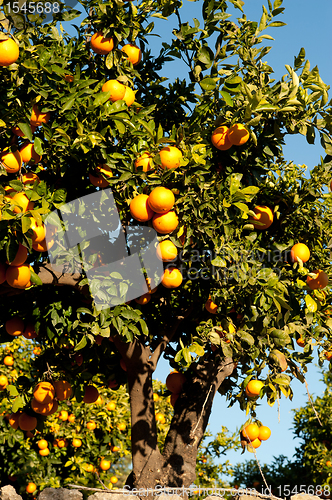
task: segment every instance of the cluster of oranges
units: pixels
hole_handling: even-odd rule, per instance
[[[36,338],[37,336],[34,325],[30,323],[25,324],[22,319],[15,315],[14,317],[6,321],[5,326],[6,331],[10,336],[17,337],[21,335],[30,340]]]
[[[262,441],[268,440],[271,435],[271,431],[268,427],[263,425],[259,426],[255,423],[251,423],[243,428],[241,432],[241,440],[247,443],[246,447],[248,451],[253,453],[255,449],[261,446]]]
[[[248,131],[244,125],[236,123],[230,127],[225,126],[221,126],[214,130],[211,137],[211,141],[214,146],[218,149],[223,151],[230,149],[233,145],[238,146],[245,144],[248,140],[250,135]]]
[[[169,189],[161,186],[158,186],[151,191],[150,195],[140,194],[134,197],[130,203],[130,212],[133,218],[140,222],[147,222],[152,219],[152,225],[159,234],[165,235],[174,231],[178,225],[178,217],[175,211],[173,210],[175,199],[173,192]],[[177,256],[178,252],[176,247],[169,239],[161,241],[156,249],[158,258],[165,262],[173,261]],[[183,278],[180,270],[172,266],[166,269],[162,278],[162,284],[167,288],[176,288],[180,286]],[[145,304],[151,300],[150,294],[154,292],[157,288],[150,290],[150,282],[149,285],[149,293],[142,296],[135,300],[141,304]]]

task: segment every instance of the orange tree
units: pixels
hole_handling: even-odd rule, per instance
[[[50,413],[58,398],[54,386],[58,380],[69,383],[77,401],[91,398],[98,388],[128,386],[131,414],[132,472],[127,480],[128,486],[189,485],[194,481],[197,451],[207,425],[214,397],[217,392],[255,418],[256,399],[264,397],[271,406],[281,394],[291,397],[292,378],[301,379],[316,347],[321,359],[329,357],[331,320],[327,313],[331,298],[326,276],[330,275],[331,197],[324,186],[330,182],[332,125],[328,89],[316,67],[311,69],[303,48],[280,81],[273,78],[273,69],[263,60],[269,51],[266,29],[281,26],[282,0],[266,1],[260,21],[252,22],[243,14],[243,0],[203,2],[202,21],[184,22],[179,1],[102,2],[91,0],[81,2],[88,16],[70,37],[60,22],[73,19],[78,13],[60,4],[51,21],[42,23],[42,13],[15,12],[5,5],[0,46],[1,80],[1,280],[1,342],[8,342],[28,328],[36,334],[41,353],[35,360],[34,377],[22,386],[15,384],[13,408],[23,427],[42,426],[45,412]],[[124,275],[124,247],[131,247],[130,235],[141,232],[147,241],[147,225],[158,231],[158,239],[172,242],[159,250],[166,268],[161,280],[149,273],[149,261],[142,266],[136,301],[127,295],[131,276]],[[162,354],[180,372],[173,390],[174,413],[162,451],[158,446],[152,376]],[[302,134],[310,144],[319,138],[326,157],[305,176],[305,168],[285,161],[282,148],[289,134]],[[171,44],[164,43],[158,55],[147,44],[155,30],[154,17],[167,18],[174,13],[178,23]],[[167,87],[158,71],[176,56],[187,64],[190,82],[176,78]],[[114,207],[106,204],[111,189],[125,236],[113,222],[109,230],[99,232],[106,220],[114,220]],[[90,241],[80,220],[90,211],[94,217],[90,228],[100,235]],[[66,266],[53,268],[46,255],[47,246],[53,260],[55,253]],[[230,3],[239,10],[235,21],[227,14]],[[158,187],[167,188],[166,196],[149,196]],[[85,196],[99,194],[98,203],[89,204]],[[121,249],[108,246],[121,234]],[[58,241],[63,228],[74,238]],[[108,261],[119,262],[115,271],[107,272]],[[19,46],[19,56],[7,40],[10,36]],[[2,395],[8,393],[6,379],[0,379]],[[295,341],[303,345],[302,352],[294,351]],[[262,384],[246,386],[259,377]],[[91,269],[100,275],[90,280]]]

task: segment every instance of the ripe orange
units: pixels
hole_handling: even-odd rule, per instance
[[[297,342],[296,340],[297,344],[301,347],[304,347],[305,345],[305,341],[301,336],[298,340],[297,338]]]
[[[28,254],[27,248],[20,243],[19,244],[18,250],[14,259],[10,264],[8,261],[6,263],[12,266],[18,266],[22,265],[26,261]]]
[[[100,175],[98,175],[96,176],[91,173],[89,173],[89,179],[92,185],[93,184],[95,187],[104,188],[108,186],[109,186],[109,182]]]
[[[120,422],[117,426],[117,427],[120,431],[124,431],[126,428],[126,424],[124,422]]]
[[[330,361],[332,358],[332,351],[325,351],[324,354],[325,358]]]
[[[68,422],[73,423],[75,420],[75,416],[74,414],[70,414],[68,417]]]
[[[18,430],[19,423],[19,419],[20,413],[18,412],[14,413],[11,413],[8,421],[11,427],[16,430],[17,428]]]
[[[58,416],[59,419],[65,421],[68,419],[68,412],[65,410],[61,410]]]
[[[84,403],[90,404],[96,402],[99,396],[99,392],[97,388],[91,385],[89,385],[85,387],[85,392],[84,397],[83,399]]]
[[[40,252],[47,252],[48,250],[46,241],[45,239],[41,241],[33,243],[32,247],[35,251]],[[54,242],[52,239],[49,243],[49,248],[51,248],[53,246]]]
[[[42,157],[43,156],[39,155],[35,152],[33,143],[27,142],[19,149],[20,155],[21,153],[22,160],[24,163],[28,163],[32,162],[33,163],[39,163]]]
[[[156,231],[161,234],[167,234],[172,232],[175,230],[179,223],[177,215],[174,211],[170,210],[168,212],[160,214],[156,214],[153,216],[152,223],[153,226]]]
[[[120,451],[120,447],[118,446],[112,446],[111,449],[112,452],[116,452]]]
[[[171,394],[170,403],[174,409],[174,406],[179,396],[179,394],[173,393]]]
[[[73,392],[70,383],[64,380],[54,381],[53,385],[55,389],[56,399],[57,397],[58,401],[63,401],[71,398]]]
[[[138,304],[143,305],[147,304],[151,299],[151,295],[148,293],[147,293],[137,298],[135,298],[135,300]]]
[[[176,147],[172,146],[168,146],[160,150],[159,154],[161,162],[161,166],[164,170],[166,168],[171,169],[175,169],[179,167],[182,156],[182,152]]]
[[[29,184],[34,184],[37,180],[38,184],[40,180],[37,174],[30,172],[29,172],[22,175],[22,182],[24,185]]]
[[[18,421],[20,429],[24,431],[31,431],[35,429],[37,425],[37,418],[33,416],[31,416],[23,412],[19,417]]]
[[[258,438],[261,442],[262,441],[268,440],[271,435],[271,430],[266,426],[263,426],[259,427],[259,433]]]
[[[141,61],[142,57],[142,53],[140,49],[134,44],[127,44],[123,46],[121,50],[126,54],[128,59],[134,66],[138,64]]]
[[[37,402],[44,404],[52,403],[55,396],[55,390],[53,386],[50,382],[43,381],[38,383],[35,387],[33,391],[34,398],[35,398]]]
[[[25,288],[29,282],[31,274],[30,272],[30,268],[28,264],[24,264],[20,266],[9,266],[6,272],[6,280],[9,285],[15,288]]]
[[[261,444],[261,440],[259,438],[255,438],[257,439],[252,440],[247,446],[253,449],[257,449]]]
[[[6,280],[6,269],[5,264],[4,266],[1,262],[0,264],[0,284],[4,283]]]
[[[101,470],[105,471],[109,470],[111,466],[111,462],[107,460],[103,459],[101,460],[99,465]]]
[[[81,447],[82,443],[81,439],[77,438],[74,438],[72,441],[72,445],[77,448],[80,447]]]
[[[58,439],[57,442],[57,446],[60,448],[66,447],[68,446],[68,442],[67,439]]]
[[[316,270],[312,272],[316,274],[315,278],[311,278],[310,276],[307,276],[307,284],[312,290],[325,288],[328,284],[329,280],[328,275],[324,272],[320,270]]]
[[[326,466],[329,467],[331,467],[332,466],[332,462],[329,460],[326,461]]]
[[[116,484],[118,481],[117,477],[113,476],[110,478],[110,482],[113,484]]]
[[[64,77],[65,81],[70,82],[68,83],[72,83],[74,80],[74,76],[69,74],[66,74]]]
[[[7,148],[0,154],[0,159],[8,173],[15,173],[19,171],[22,165],[22,158],[19,151],[12,152],[6,151],[9,149]]]
[[[165,269],[161,282],[164,287],[169,288],[176,288],[180,286],[183,280],[182,274],[181,273],[179,269],[172,267],[174,268],[169,268]]]
[[[42,242],[45,238],[46,236],[46,232],[45,227],[43,224],[38,226],[36,221],[32,216],[30,219],[30,228],[32,231],[32,239],[33,243],[38,243]]]
[[[246,388],[246,392],[250,394],[247,395],[256,397],[255,396],[259,395],[261,389],[264,385],[265,384],[261,381],[255,379],[251,379],[247,385]]]
[[[23,333],[23,337],[24,337],[27,339],[33,339],[37,337],[37,333],[35,332],[35,328],[33,324],[31,323],[29,323],[26,327]]]
[[[106,38],[103,36],[103,32],[99,31],[92,36],[90,42],[91,49],[96,53],[101,55],[105,55],[112,51],[114,47],[114,43],[113,38],[110,37]]]
[[[165,213],[173,208],[175,202],[175,198],[173,193],[170,189],[160,186],[153,189],[148,198],[148,203],[150,207],[154,212],[159,213]]]
[[[167,376],[166,381],[166,386],[169,391],[173,393],[177,394],[181,393],[183,385],[186,381],[186,378],[184,374],[179,372],[172,372]]]
[[[50,452],[51,451],[47,448],[41,450],[39,450],[39,454],[42,456],[48,456]]]
[[[14,360],[13,356],[8,355],[4,358],[3,362],[5,366],[13,366],[14,364]]]
[[[248,140],[250,135],[248,131],[243,124],[235,124],[229,128],[228,133],[228,137],[229,139],[231,144],[234,145],[239,146],[245,144]]]
[[[140,194],[134,197],[130,204],[130,210],[132,217],[140,222],[145,222],[151,219],[154,215],[153,211],[150,207],[148,203],[149,196],[144,194]]]
[[[0,375],[0,390],[4,390],[8,384],[8,378],[4,375]]]
[[[49,112],[43,113],[39,110],[38,106],[36,104],[34,105],[33,106],[32,111],[30,119],[30,124],[37,127],[42,125],[43,123],[46,124],[50,119],[50,114]]]
[[[87,422],[86,426],[88,429],[89,430],[94,430],[96,427],[96,423],[92,421],[88,421],[90,422]]]
[[[165,240],[161,242],[157,245],[157,250],[156,250],[158,258],[164,262],[171,261],[175,260],[178,254],[178,251],[176,246],[169,240]]]
[[[149,152],[145,151],[142,155],[137,158],[134,165],[135,165],[135,170],[137,171],[138,168],[142,168],[144,173],[145,172],[150,171],[152,168],[152,157]]]
[[[296,243],[292,248],[290,254],[292,263],[293,262],[297,262],[297,257],[301,259],[304,263],[308,261],[310,257],[310,251],[308,247],[305,244],[301,243]]]
[[[114,411],[116,408],[116,403],[113,401],[109,401],[111,402],[108,402],[106,406],[107,410],[112,411]]]
[[[38,441],[37,444],[39,448],[40,449],[44,449],[48,447],[48,442],[44,439],[42,439]]]
[[[228,134],[228,130],[229,130],[227,126],[220,126],[214,130],[211,137],[211,141],[212,143],[217,149],[222,150],[228,150],[232,145],[229,139]]]
[[[20,213],[25,212],[29,210],[33,210],[34,206],[34,202],[31,202],[24,193],[20,192],[15,194],[11,199],[17,202],[13,210],[14,213]]]
[[[163,414],[160,412],[159,412],[155,414],[155,417],[156,421],[162,424],[164,424],[166,421],[164,414]]]
[[[125,94],[126,88],[125,86],[116,80],[109,80],[104,83],[102,87],[102,91],[105,92],[110,91],[111,93],[109,98],[112,102],[116,102],[118,100],[122,100]]]
[[[269,207],[265,206],[256,206],[253,211],[254,211],[256,215],[253,219],[249,219],[249,223],[253,224],[255,229],[264,230],[268,228],[272,225],[273,221],[273,213],[271,209]],[[261,224],[258,224],[254,221],[257,221]]]
[[[86,472],[93,472],[94,468],[95,467],[91,464],[85,464],[84,468]]]
[[[128,107],[132,105],[135,100],[135,93],[130,87],[126,86],[125,89],[125,93],[123,97],[123,99],[126,103]]]
[[[34,493],[36,491],[37,487],[35,483],[31,482],[30,481],[26,487],[26,492],[29,493]]]
[[[250,441],[254,441],[259,435],[259,428],[257,424],[252,423],[252,424],[247,425],[242,431],[243,438],[250,439]]]
[[[23,334],[24,328],[24,322],[18,317],[16,316],[6,321],[5,326],[6,331],[9,335],[14,336],[18,336]]]
[[[1,40],[0,41],[0,66],[4,66],[5,67],[10,65],[17,61],[19,57],[19,48],[15,41],[10,38],[7,39]]]
[[[205,304],[205,308],[208,312],[213,314],[217,314],[218,306],[218,305],[214,303],[211,299],[211,297],[209,297],[209,298]]]

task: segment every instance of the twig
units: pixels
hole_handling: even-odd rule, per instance
[[[277,392],[277,396],[278,412],[278,423],[280,423],[280,405],[279,392]]]
[[[313,410],[318,421],[321,426],[322,427],[323,427],[322,423],[316,410],[313,403],[311,396],[309,392],[309,389],[308,384],[305,378],[302,374],[305,384],[308,396],[309,402],[310,403]]]
[[[191,430],[190,435],[189,437],[192,439],[194,438],[195,432],[199,424],[203,414],[205,406],[207,402],[209,396],[212,389],[212,385],[210,385],[210,387],[204,402],[202,406],[202,409],[196,424],[194,428]]]

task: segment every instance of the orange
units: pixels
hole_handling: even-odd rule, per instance
[[[84,468],[86,472],[93,472],[94,468],[95,467],[91,464],[85,464]]]
[[[301,347],[304,347],[305,346],[305,342],[303,338],[301,336],[298,340],[297,338],[297,342],[296,340],[297,344]]]
[[[74,76],[69,74],[66,74],[64,77],[65,81],[70,82],[68,83],[72,83],[74,79]]]
[[[32,216],[30,219],[30,228],[32,231],[32,239],[33,243],[38,243],[42,242],[45,238],[46,236],[46,232],[45,227],[43,224],[38,226],[36,221]]]
[[[173,393],[172,394],[170,399],[170,403],[174,409],[174,406],[179,396],[179,394]]]
[[[98,175],[96,176],[91,173],[89,173],[89,179],[92,185],[93,184],[95,187],[104,188],[108,186],[109,186],[109,182],[100,175]]]
[[[248,140],[250,135],[248,131],[243,124],[235,124],[229,128],[228,133],[228,138],[231,144],[237,146],[239,146],[245,144]]]
[[[332,463],[329,459],[327,462],[326,460],[326,465],[327,467],[331,467],[332,465]]]
[[[75,420],[75,416],[74,414],[70,414],[68,417],[68,422],[73,423]]]
[[[9,366],[13,366],[14,364],[14,358],[12,356],[8,355],[7,357],[6,355],[3,361],[4,365]]]
[[[160,150],[159,154],[161,162],[161,166],[164,170],[166,168],[170,169],[174,169],[179,167],[181,160],[182,156],[182,152],[176,147],[172,146],[168,146]]]
[[[154,216],[154,212],[150,207],[148,203],[149,196],[144,194],[140,194],[134,197],[130,204],[130,211],[133,218],[140,222],[145,222],[149,220]]]
[[[211,299],[211,297],[209,297],[209,298],[205,304],[205,308],[208,312],[213,314],[217,314],[218,306],[218,305],[214,303]]]
[[[42,449],[46,449],[48,446],[48,442],[44,439],[42,439],[37,442],[38,448],[42,450]]]
[[[33,143],[27,142],[19,149],[20,155],[21,153],[22,160],[24,163],[28,163],[32,160],[34,161],[31,163],[39,163],[42,157],[43,156],[39,155],[35,152]]]
[[[259,435],[259,428],[257,424],[253,423],[248,425],[242,430],[242,434],[246,439],[250,439],[250,441],[254,441]]]
[[[271,430],[266,426],[263,426],[259,427],[259,433],[258,438],[261,442],[262,441],[268,440],[271,435]]]
[[[66,421],[68,418],[68,412],[65,410],[63,410],[59,413],[58,418],[64,421]]]
[[[251,396],[255,396],[259,395],[261,389],[264,385],[265,384],[261,381],[255,379],[251,379],[247,385],[246,388],[246,392],[247,390],[249,394],[247,394]]]
[[[22,182],[24,185],[29,184],[33,184],[36,182],[40,183],[39,182],[40,180],[37,174],[30,172],[29,172],[22,175]]]
[[[103,460],[105,459],[101,460],[99,465],[102,470],[105,471],[109,470],[111,466],[111,462],[107,460]]]
[[[155,417],[156,421],[162,424],[164,424],[166,421],[165,416],[160,412],[159,412],[155,414]]]
[[[6,331],[9,335],[14,336],[18,336],[23,334],[24,328],[24,322],[18,317],[16,316],[6,321],[5,326]]]
[[[0,66],[8,66],[16,62],[19,57],[19,48],[15,41],[10,38],[4,40],[0,40]]]
[[[113,484],[116,484],[118,481],[117,477],[113,476],[110,478],[110,482]]]
[[[254,211],[256,215],[255,215],[254,219],[249,219],[249,223],[253,224],[253,225],[255,229],[264,230],[268,228],[272,225],[273,221],[273,213],[271,209],[269,207],[265,206],[256,206],[253,211]],[[259,221],[258,225],[255,221]]]
[[[47,252],[48,250],[46,241],[45,239],[41,241],[33,243],[32,247],[35,251],[42,252]],[[52,239],[49,243],[49,244],[50,249],[54,242]]]
[[[48,456],[50,452],[48,448],[44,448],[46,449],[39,450],[39,454],[42,456]]]
[[[30,272],[30,268],[28,264],[24,264],[20,266],[11,266],[7,269],[6,273],[6,277],[7,283],[11,286],[15,288],[25,288],[28,283],[29,283],[31,274]]]
[[[125,89],[125,93],[123,97],[123,99],[126,103],[128,107],[132,105],[135,100],[135,93],[130,87],[126,86]]]
[[[325,351],[324,354],[325,358],[330,361],[332,358],[332,351]]]
[[[158,244],[156,252],[159,259],[165,262],[175,260],[178,254],[178,251],[176,246],[169,240],[164,240]]]
[[[80,447],[81,447],[82,443],[81,439],[77,438],[74,438],[72,441],[72,445],[77,448]]]
[[[120,422],[117,426],[120,431],[124,431],[126,428],[126,424],[124,422]]]
[[[60,380],[55,382],[54,381],[53,385],[55,389],[55,394],[58,401],[63,401],[71,398],[73,392],[70,383],[64,380]]]
[[[16,201],[17,203],[13,210],[14,213],[20,213],[25,212],[29,210],[33,210],[34,206],[34,203],[30,201],[24,193],[20,192],[15,194],[12,198],[12,200]]]
[[[147,304],[151,299],[151,295],[148,293],[147,293],[143,295],[135,299],[135,300],[138,304],[143,305]]]
[[[305,244],[301,243],[296,243],[292,248],[290,254],[292,263],[293,262],[297,262],[297,257],[301,259],[304,263],[308,261],[310,257],[310,251],[308,247]]]
[[[150,207],[154,212],[159,213],[163,213],[167,212],[173,208],[175,202],[175,198],[173,193],[171,190],[161,186],[160,186],[153,189],[148,198],[148,203]]]
[[[37,418],[33,416],[31,416],[25,413],[22,413],[19,417],[18,421],[20,429],[24,431],[31,431],[35,429],[37,425]]]
[[[161,283],[164,287],[169,288],[176,288],[180,286],[183,280],[183,278],[181,272],[176,268],[166,268],[164,272]]]
[[[186,381],[186,378],[184,374],[179,372],[172,372],[167,376],[166,381],[166,386],[169,391],[173,393],[177,394],[181,393],[183,385]]]
[[[86,427],[87,425],[88,430],[94,430],[96,427],[96,423],[92,421],[88,421],[90,422],[87,422]]]
[[[105,55],[112,51],[114,47],[114,43],[113,38],[110,37],[106,38],[103,36],[103,32],[99,31],[92,36],[90,42],[91,49],[96,53],[101,55]]]
[[[153,226],[156,231],[161,234],[167,234],[172,232],[175,230],[179,223],[177,215],[174,211],[168,211],[168,212],[161,214],[156,214],[153,216],[152,223]]]
[[[68,445],[68,441],[65,439],[58,439],[57,442],[57,446],[60,448],[67,447]]]
[[[99,392],[97,388],[91,385],[89,385],[85,387],[85,392],[84,397],[83,399],[84,403],[88,403],[88,404],[96,402],[99,396]]]
[[[6,280],[6,269],[5,264],[4,266],[1,262],[0,264],[0,284],[4,283]]]
[[[116,452],[120,451],[120,447],[118,446],[112,446],[111,449],[112,452]]]
[[[18,126],[16,126],[12,128],[13,135],[14,134],[20,137],[24,137],[25,136],[24,134]],[[36,129],[36,127],[34,126],[30,126],[31,132],[34,133]]]
[[[140,63],[140,62],[142,58],[142,53],[140,49],[134,44],[127,44],[123,46],[121,50],[126,54],[128,59],[134,66]]]
[[[26,492],[29,493],[34,493],[36,491],[37,487],[35,483],[31,482],[26,486]]]
[[[252,449],[257,449],[261,444],[261,440],[257,438],[253,440],[249,443],[251,444],[248,444],[248,448],[250,447]]]
[[[44,123],[45,125],[50,119],[50,114],[49,112],[43,113],[39,110],[38,106],[36,104],[34,105],[33,106],[32,111],[30,119],[30,124],[34,126],[40,126]]]
[[[116,408],[116,403],[113,401],[109,401],[111,402],[108,402],[106,406],[107,410],[112,411],[114,411]]]
[[[37,337],[37,333],[35,332],[35,328],[33,324],[31,323],[29,323],[26,327],[23,333],[23,337],[24,337],[27,339],[33,339]]]
[[[20,413],[18,412],[14,413],[11,413],[8,421],[11,427],[16,430],[17,428],[18,430],[19,423],[19,419]]]
[[[145,172],[150,171],[152,168],[152,157],[150,153],[146,151],[142,155],[137,158],[134,165],[135,165],[135,170],[137,171],[138,168],[142,168],[144,173]]]
[[[155,402],[159,400],[160,399],[158,394],[157,393],[153,393],[153,401]]]
[[[316,270],[312,272],[316,274],[315,278],[311,278],[310,276],[307,276],[307,284],[312,290],[325,288],[328,284],[329,280],[328,275],[324,272],[320,270]]]
[[[22,158],[19,151],[18,150],[14,152],[7,152],[8,148],[7,148],[0,154],[0,159],[8,173],[15,173],[19,171],[22,165]]]
[[[19,244],[18,250],[14,259],[11,263],[7,262],[9,261],[5,262],[11,266],[18,266],[22,265],[26,261],[28,254],[27,248],[25,247],[20,243]]]
[[[8,378],[4,375],[0,375],[0,390],[4,390],[8,384]]]
[[[43,381],[38,383],[35,387],[33,391],[34,398],[35,398],[37,402],[44,404],[52,403],[55,396],[55,390],[53,386],[50,382]]]
[[[213,132],[211,137],[211,141],[212,143],[217,149],[222,150],[228,150],[232,145],[229,139],[228,134],[228,130],[229,130],[227,126],[221,126],[216,129]]]
[[[102,87],[102,91],[105,92],[110,91],[111,93],[109,98],[112,102],[116,102],[118,100],[122,100],[125,94],[126,88],[125,86],[116,80],[109,80],[104,83]]]

